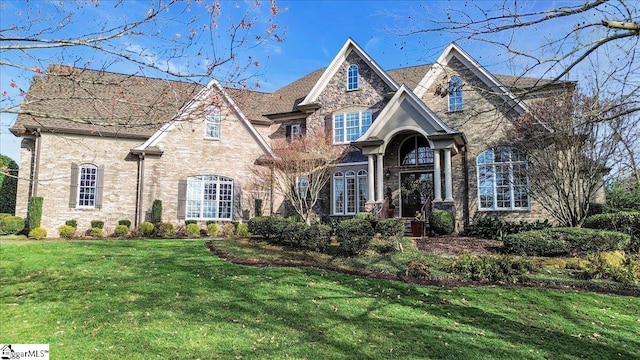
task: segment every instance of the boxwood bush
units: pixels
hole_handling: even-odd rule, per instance
[[[175,229],[173,224],[171,223],[163,223],[161,222],[156,225],[155,234],[155,236],[161,238],[169,238],[175,236]]]
[[[260,236],[268,240],[271,235],[272,235],[271,230],[271,217],[263,216],[257,216],[250,219],[247,224],[248,226],[248,231],[253,234]]]
[[[220,229],[217,223],[211,223],[207,225],[207,232],[209,236],[213,237],[217,237],[219,234]]]
[[[104,221],[100,220],[92,220],[91,223],[91,228],[98,228],[103,229],[104,227]]]
[[[332,231],[331,226],[319,223],[315,223],[306,228],[306,233],[303,239],[303,247],[307,248],[311,250],[325,253],[331,242],[331,235]]]
[[[455,220],[453,216],[449,211],[435,209],[437,210],[433,210],[429,217],[429,224],[432,231],[438,235],[447,235],[453,233],[455,226]]]
[[[41,227],[37,227],[32,229],[29,231],[28,237],[31,238],[38,240],[42,239],[47,237],[47,233],[45,229]]]
[[[118,237],[122,237],[126,236],[129,232],[129,228],[127,225],[123,224],[120,224],[116,226],[114,230],[114,235]]]
[[[308,225],[303,222],[297,222],[289,221],[284,228],[281,237],[282,242],[287,245],[291,246],[302,247],[302,243],[307,233],[307,229]]]
[[[131,221],[126,219],[123,219],[118,221],[118,225],[124,225],[129,229],[131,225]]]
[[[153,235],[155,228],[154,224],[150,222],[146,221],[140,225],[140,231],[142,235],[147,237]]]
[[[65,220],[65,225],[67,225],[73,227],[75,229],[77,229],[77,220],[75,219]]]
[[[248,229],[248,224],[244,223],[238,223],[237,227],[236,228],[236,232],[237,236],[244,238],[247,238],[251,236],[251,234],[249,230]]]
[[[374,230],[369,221],[362,219],[355,218],[340,222],[336,227],[335,231],[337,242],[342,253],[346,255],[356,255],[360,254],[369,247],[369,245],[374,235]]]
[[[498,218],[486,217],[478,217],[464,231],[464,235],[480,238],[498,240],[503,241],[504,236],[531,230],[541,230],[552,226],[548,220],[531,222],[526,222],[522,221],[518,222],[512,222],[503,220]]]
[[[609,231],[579,228],[548,228],[550,229],[528,231],[506,236],[504,240],[504,248],[506,252],[519,255],[542,256],[557,256],[580,255],[587,254],[598,251],[605,251],[622,250],[626,248],[630,241],[630,236],[622,233]]]
[[[198,238],[200,235],[200,228],[197,223],[188,223],[186,227],[187,236],[190,238]]]
[[[632,253],[636,253],[640,252],[640,212],[636,211],[631,212],[623,212],[600,214],[591,216],[586,219],[583,224],[583,227],[587,228],[609,230],[625,233],[631,236],[631,242],[626,250]]]
[[[405,229],[404,223],[400,219],[392,218],[384,219],[378,222],[375,228],[375,232],[381,234],[379,235],[385,238],[388,238],[396,236],[403,236]]]
[[[58,229],[58,233],[60,237],[65,238],[72,238],[75,236],[76,228],[66,224],[61,226]]]
[[[25,227],[25,221],[23,218],[9,214],[1,214],[0,219],[0,234],[16,234],[22,231]]]

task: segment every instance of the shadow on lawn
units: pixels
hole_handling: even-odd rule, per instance
[[[526,345],[540,350],[536,357],[635,358],[640,343],[629,344],[627,349],[620,348],[618,339],[600,342],[555,330],[552,326],[543,328],[512,319],[507,315],[499,314],[500,304],[493,312],[459,302],[462,289],[425,288],[397,281],[380,281],[316,269],[272,268],[267,270],[257,267],[233,265],[226,261],[196,253],[182,252],[182,247],[131,242],[123,251],[114,252],[107,242],[84,243],[86,254],[73,254],[70,264],[82,272],[76,279],[45,272],[30,279],[39,282],[43,291],[22,294],[24,298],[35,297],[39,301],[65,301],[65,297],[85,297],[93,317],[81,326],[87,329],[115,322],[143,328],[147,321],[144,317],[131,322],[131,313],[148,312],[152,314],[180,313],[189,319],[198,319],[204,324],[222,324],[233,327],[249,336],[254,334],[282,335],[282,326],[303,340],[297,343],[282,341],[288,353],[295,357],[311,356],[300,343],[313,344],[317,359],[344,353],[344,358],[369,358],[391,352],[371,347],[386,341],[393,347],[393,357],[478,358],[479,354],[487,358],[504,358],[531,357],[518,345]],[[563,302],[548,291],[542,291],[536,299],[529,299],[533,303],[544,299],[544,308],[581,328],[588,328],[589,320],[576,318],[573,310],[562,306]],[[267,342],[261,343],[255,341],[252,353],[250,347],[241,351],[249,357],[272,358],[283,357],[283,348]],[[151,354],[170,354],[176,350],[156,342],[141,344]],[[153,259],[136,253],[150,246],[155,251]],[[331,295],[319,297],[320,290],[313,284],[322,284]],[[400,315],[402,310],[424,315],[407,317]],[[346,306],[357,311],[341,311]],[[478,341],[468,341],[470,333]]]

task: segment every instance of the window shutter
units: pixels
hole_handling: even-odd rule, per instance
[[[301,136],[305,136],[306,134],[306,123],[301,123],[300,126],[300,134]]]
[[[96,187],[95,204],[95,208],[101,208],[103,203],[103,196],[104,174],[104,165],[100,166],[99,165],[97,169],[96,180]]]
[[[330,114],[325,117],[325,135],[330,137],[332,140],[333,142],[333,116]]]
[[[291,125],[286,125],[286,140],[287,142],[291,142],[291,131],[292,133]]]
[[[78,181],[78,177],[79,169],[78,164],[72,162],[71,167],[70,185],[69,200],[69,208],[75,208],[77,203]]]
[[[177,212],[177,216],[178,220],[184,220],[186,217],[186,205],[187,185],[187,181],[185,180],[180,180],[178,185],[178,197]]]

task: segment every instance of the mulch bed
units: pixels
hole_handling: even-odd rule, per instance
[[[356,269],[346,269],[329,267],[307,262],[286,260],[264,260],[241,258],[215,247],[215,241],[208,241],[204,245],[209,251],[220,258],[235,264],[260,267],[305,267],[321,269],[359,276],[365,276],[370,278],[401,281],[421,285],[453,288],[460,287],[499,286],[533,288],[566,290],[567,291],[586,291],[609,294],[640,297],[640,288],[636,287],[610,286],[605,284],[591,284],[570,286],[543,282],[516,283],[512,284],[479,282],[468,280],[430,279],[418,278],[402,274],[394,274]],[[486,255],[499,254],[503,244],[498,241],[466,237],[448,236],[435,237],[414,238],[417,248],[426,252],[444,256],[455,256],[464,254],[475,255]]]

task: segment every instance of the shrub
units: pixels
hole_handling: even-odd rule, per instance
[[[200,228],[198,224],[194,223],[190,223],[186,225],[186,231],[187,237],[192,238],[198,238],[200,235]]]
[[[283,241],[282,237],[285,230],[289,223],[293,221],[286,218],[272,217],[269,221],[269,233],[270,233],[269,237],[270,241],[273,241],[277,243]]]
[[[369,247],[369,245],[374,235],[374,230],[369,221],[361,219],[355,218],[340,222],[337,226],[335,231],[336,233],[336,238],[339,244],[340,249],[344,254],[351,255],[356,255],[360,254]]]
[[[395,237],[387,237],[375,236],[370,243],[369,246],[371,249],[380,254],[385,254],[393,252],[396,250],[396,244]]]
[[[630,239],[629,235],[610,231],[576,228],[549,228],[549,229],[529,231],[506,236],[504,240],[504,248],[508,253],[536,256],[561,256],[587,254],[592,252],[603,251],[622,250],[629,244]]]
[[[606,210],[610,212],[627,211],[640,211],[640,184],[635,183],[631,184],[626,184],[622,182],[614,182],[610,187],[606,188]]]
[[[140,226],[140,231],[142,235],[147,237],[152,235],[154,233],[155,227],[153,223],[145,221]]]
[[[31,229],[28,234],[28,237],[31,238],[38,240],[42,239],[47,237],[47,233],[45,229],[40,227],[36,227],[36,228]]]
[[[256,198],[255,200],[254,198],[254,213],[256,217],[261,217],[263,213],[263,200],[261,199]]]
[[[374,213],[370,212],[360,212],[355,215],[354,218],[357,219],[365,220],[371,222],[375,222],[376,220]]]
[[[207,232],[209,236],[213,237],[217,237],[219,234],[219,227],[217,223],[212,223],[207,225]]]
[[[640,252],[640,211],[634,211],[632,212],[619,212],[615,213],[599,214],[588,217],[583,223],[583,227],[587,228],[609,230],[625,233],[631,236],[631,241],[626,250],[632,253],[636,253]]]
[[[18,164],[8,156],[0,154],[0,213],[4,213],[15,214],[16,197],[18,180]]]
[[[127,229],[130,229],[131,223],[131,221],[126,219],[123,219],[118,221],[118,225],[123,225],[127,227]]]
[[[284,228],[281,235],[281,241],[285,244],[292,246],[302,247],[302,243],[307,233],[307,224],[302,222],[288,222]]]
[[[65,238],[72,238],[75,236],[76,228],[73,227],[69,225],[63,225],[58,228],[58,233],[60,237]]]
[[[123,237],[129,234],[129,228],[127,225],[123,224],[120,224],[116,226],[114,230],[114,235],[118,237]]]
[[[98,227],[92,227],[90,230],[90,235],[97,238],[101,238],[104,236],[103,229]]]
[[[16,234],[22,231],[25,227],[25,221],[23,218],[9,214],[4,214],[0,219],[0,234]]]
[[[197,220],[185,220],[185,226],[188,226],[190,224],[197,224]]]
[[[247,238],[251,236],[251,234],[249,230],[248,229],[248,224],[244,223],[239,223],[236,229],[236,232],[239,237]]]
[[[380,234],[383,238],[389,238],[395,236],[403,236],[405,228],[404,223],[400,219],[392,218],[387,219],[383,219],[377,223],[375,228],[375,232]]]
[[[268,240],[271,235],[271,217],[257,216],[250,219],[247,224],[248,226],[248,231],[253,234],[260,236]]]
[[[73,219],[70,219],[65,221],[65,225],[67,225],[73,227],[75,229],[77,229],[77,220]]]
[[[583,277],[590,279],[606,279],[627,284],[636,284],[640,279],[640,267],[636,267],[633,259],[627,258],[624,252],[620,251],[614,251],[612,252],[600,252],[592,254],[588,257],[590,263],[586,270],[582,273]]]
[[[235,228],[234,224],[230,223],[225,223],[222,227],[222,234],[220,234],[224,237],[233,237],[235,234]]]
[[[92,220],[91,223],[91,228],[97,228],[104,229],[104,221],[100,220]]]
[[[424,263],[419,261],[413,260],[408,263],[405,269],[405,275],[410,277],[429,280],[434,279],[429,269],[428,265]]]
[[[331,227],[324,224],[317,223],[311,225],[306,229],[306,233],[303,239],[303,247],[307,248],[311,250],[325,253],[331,242]]]
[[[157,199],[152,202],[151,216],[151,222],[154,224],[160,224],[162,221],[162,201],[158,199]]]
[[[527,222],[521,221],[517,223],[502,220],[498,218],[485,217],[481,217],[474,220],[474,222],[465,229],[464,234],[468,236],[476,237],[480,238],[498,240],[503,241],[504,236],[531,230],[540,230],[551,227],[551,225],[548,220],[531,222]]]
[[[429,224],[432,231],[439,235],[446,235],[450,234],[454,231],[455,225],[455,220],[453,216],[449,211],[435,209],[437,210],[433,210],[429,217]]]
[[[176,232],[175,231],[174,225],[170,223],[163,223],[161,222],[156,225],[156,229],[155,233],[156,237],[165,238],[171,237],[175,236]]]
[[[536,270],[536,268],[531,262],[524,259],[516,258],[508,256],[495,256],[481,257],[473,255],[463,255],[452,263],[448,270],[467,279],[483,282],[517,282],[522,280],[523,276]]]
[[[40,227],[42,214],[43,198],[34,196],[31,197],[28,209],[27,226],[30,230],[38,227]]]

